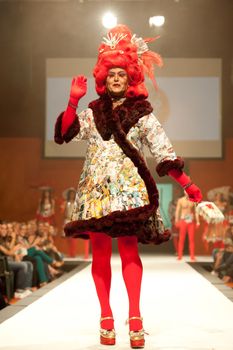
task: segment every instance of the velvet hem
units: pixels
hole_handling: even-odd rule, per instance
[[[99,225],[99,228],[95,223],[92,227],[89,224],[81,226],[77,225],[77,221],[67,223],[65,232],[67,237],[87,239],[90,239],[89,232],[95,232],[96,234],[101,233],[105,233],[113,238],[128,236],[137,236],[138,242],[144,244],[152,244],[157,245],[169,241],[171,238],[171,231],[168,229],[166,229],[162,232],[154,232],[152,240],[151,237],[151,230],[146,228],[146,222],[142,221],[135,223],[127,223],[124,225],[118,222],[114,222],[114,224],[111,228],[109,227],[104,227],[103,225]]]
[[[161,177],[169,174],[167,173],[172,169],[182,170],[184,166],[184,162],[182,158],[178,157],[174,160],[166,160],[162,162],[157,165],[156,170],[159,176]]]
[[[62,136],[61,129],[62,121],[62,117],[64,112],[62,112],[58,117],[55,124],[54,137],[54,141],[58,144],[63,144],[64,142],[64,140]]]
[[[63,136],[64,141],[67,143],[71,141],[75,136],[77,136],[80,130],[80,124],[77,114],[76,117],[73,122],[69,127],[67,131]]]
[[[67,143],[69,142],[79,133],[80,129],[80,123],[77,115],[73,122],[69,127],[66,133],[62,135],[61,129],[62,127],[62,120],[64,112],[62,112],[58,117],[55,126],[55,130],[54,141],[59,144],[61,144],[65,141]]]

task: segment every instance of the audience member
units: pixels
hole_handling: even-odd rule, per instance
[[[212,273],[215,274],[217,273],[220,278],[225,282],[229,282],[233,281],[233,225],[230,225],[226,231],[225,240],[225,247],[223,248],[217,248],[213,250],[213,253],[214,265]]]
[[[47,222],[39,223],[37,224],[35,220],[32,220],[27,223],[7,222],[9,223],[2,222],[0,225],[0,254],[7,257],[9,268],[14,272],[15,286],[15,298],[22,298],[30,294],[32,289],[43,286],[62,273],[58,268],[63,265],[63,258],[61,253],[57,249],[54,243],[53,236],[55,233],[55,228]]]
[[[3,294],[3,283],[0,277],[0,310],[1,310],[7,306],[8,305],[5,300]]]
[[[9,268],[14,272],[15,278],[15,297],[22,298],[30,294],[31,293],[30,289],[32,286],[32,280],[33,266],[31,262],[27,261],[19,261],[16,251],[20,249],[20,245],[15,245],[12,247],[12,236],[7,236],[7,225],[4,223],[0,225],[0,254],[7,257]]]

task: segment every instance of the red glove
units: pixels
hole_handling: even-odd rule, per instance
[[[61,126],[62,135],[66,134],[67,131],[74,121],[76,116],[76,109],[78,105],[78,103],[81,97],[82,97],[86,94],[87,88],[87,80],[85,76],[78,76],[75,78],[73,78],[71,86],[70,96],[67,108],[63,116],[62,121],[62,128]]]
[[[202,194],[199,188],[194,184],[193,184],[191,180],[183,171],[175,169],[172,169],[168,171],[169,176],[171,177],[177,182],[181,185],[188,195],[189,196],[189,200],[195,202],[200,202],[202,199]]]

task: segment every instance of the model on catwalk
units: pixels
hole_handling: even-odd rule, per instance
[[[189,241],[189,249],[190,257],[191,261],[195,261],[195,244],[194,239],[195,231],[196,227],[200,225],[199,218],[196,212],[195,207],[195,203],[189,201],[187,194],[186,193],[183,197],[179,198],[177,203],[175,215],[175,223],[179,230],[178,251],[178,260],[181,260],[183,256],[183,252],[186,233],[188,233]]]
[[[100,46],[98,58],[94,71],[96,90],[100,97],[90,103],[87,109],[76,115],[76,110],[80,98],[87,93],[86,77],[80,76],[73,79],[67,109],[58,117],[55,128],[55,141],[59,143],[83,140],[87,140],[87,153],[76,196],[76,201],[70,222],[65,227],[66,236],[87,238],[87,231],[91,241],[93,258],[92,273],[101,308],[100,329],[100,344],[111,345],[115,344],[115,335],[113,315],[109,300],[111,283],[111,240],[116,237],[122,264],[122,272],[129,299],[129,311],[128,318],[130,343],[132,348],[143,348],[145,341],[140,306],[140,296],[142,273],[142,265],[138,252],[138,242],[158,244],[169,239],[169,234],[164,228],[158,209],[158,193],[156,185],[144,159],[142,150],[143,144],[148,146],[157,164],[156,170],[160,176],[169,175],[185,189],[192,201],[199,202],[202,197],[199,189],[182,170],[183,160],[177,157],[170,142],[152,111],[152,107],[147,100],[148,93],[144,84],[144,71],[153,79],[153,64],[162,65],[161,57],[148,49],[147,41],[132,35],[127,26],[119,25],[111,30]]]

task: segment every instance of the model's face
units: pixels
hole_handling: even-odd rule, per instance
[[[49,191],[45,191],[44,194],[44,198],[49,198],[50,196],[50,192]]]
[[[69,199],[70,201],[74,201],[76,196],[76,193],[74,191],[70,191],[69,195]]]
[[[19,233],[20,233],[20,235],[24,237],[26,235],[27,231],[27,226],[25,225],[21,225]]]
[[[9,223],[7,225],[7,232],[8,234],[12,234],[13,230],[13,225]]]
[[[109,94],[113,97],[123,97],[127,89],[128,85],[128,78],[127,74],[125,70],[121,68],[113,68],[109,70],[108,75],[106,81],[106,87]]]
[[[2,237],[6,237],[7,235],[7,225],[6,224],[2,224],[1,227],[0,233]]]

